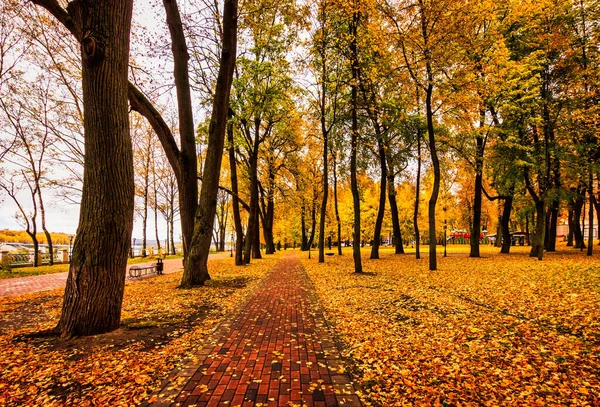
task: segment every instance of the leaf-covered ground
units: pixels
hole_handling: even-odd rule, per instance
[[[112,333],[67,341],[53,336],[34,336],[30,334],[54,328],[59,318],[63,290],[0,299],[0,405],[5,406],[91,406],[134,406],[159,387],[162,380],[194,350],[202,347],[205,336],[242,304],[260,277],[270,270],[277,258],[255,261],[249,266],[235,267],[230,259],[210,261],[211,279],[205,288],[182,290],[176,288],[182,274],[177,273],[126,284],[121,328]]]
[[[367,406],[437,405],[600,405],[600,255],[590,258],[570,248],[560,247],[558,253],[548,253],[542,262],[527,257],[528,247],[514,247],[511,255],[499,255],[496,248],[485,247],[479,260],[468,258],[468,246],[449,246],[449,258],[438,258],[438,271],[428,272],[427,252],[420,261],[413,254],[395,255],[388,251],[383,252],[381,261],[364,259],[364,275],[354,275],[351,252],[346,250],[344,256],[327,257],[324,265],[304,258],[303,262],[320,295],[330,320],[336,327],[349,361],[353,362],[355,377],[363,388],[362,399]]]

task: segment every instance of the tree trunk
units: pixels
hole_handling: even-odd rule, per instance
[[[37,192],[39,204],[41,220],[41,226],[47,241],[48,247],[49,257],[50,255],[49,264],[50,266],[54,265],[54,260],[53,245],[51,236],[49,232],[46,227],[45,216],[45,209],[39,184],[39,179],[38,181]]]
[[[252,258],[255,259],[260,259],[262,258],[260,241],[260,226],[258,213],[259,209],[257,205],[256,211],[257,213],[255,218],[256,220],[256,224],[254,228],[252,243]]]
[[[432,95],[433,87],[432,83],[433,79],[430,73],[429,85],[427,89],[426,96],[427,127],[428,131],[430,153],[434,174],[434,179],[432,191],[429,203],[429,270],[437,270],[437,260],[436,245],[437,241],[436,230],[436,216],[435,212],[440,186],[440,180],[441,176],[439,160],[437,154],[434,130],[433,121],[432,100]]]
[[[195,218],[192,244],[185,262],[184,274],[180,285],[185,288],[204,284],[210,277],[207,266],[215,214],[217,197],[229,106],[229,99],[236,56],[237,34],[237,0],[225,0],[224,4],[223,25],[223,43],[209,129],[207,150],[199,203]]]
[[[338,255],[342,256],[341,235],[341,221],[339,213],[338,203],[337,188],[337,153],[333,161],[333,167],[334,189],[334,204],[335,212],[337,227],[337,239]]]
[[[420,259],[420,234],[418,222],[420,195],[421,168],[422,161],[421,158],[421,132],[420,128],[417,132],[417,170],[416,181],[415,198],[415,202],[413,216],[413,221],[415,236],[416,259]]]
[[[526,212],[525,219],[526,237],[526,241],[528,246],[531,246],[530,231],[530,222],[528,214]]]
[[[319,263],[323,263],[325,258],[325,221],[327,206],[329,188],[328,171],[328,133],[325,120],[325,103],[326,99],[325,92],[325,82],[326,78],[322,78],[321,113],[320,121],[321,123],[321,130],[323,138],[323,196],[320,210],[319,233],[318,251],[319,249],[318,261]],[[324,60],[322,64],[326,64]],[[325,71],[325,67],[323,67],[323,71]]]
[[[545,223],[546,217],[545,204],[545,200],[539,199],[535,202],[536,210],[536,216],[535,229],[533,237],[532,246],[530,253],[530,257],[536,257],[541,261],[543,257],[544,247]]]
[[[558,223],[559,205],[559,201],[554,199],[551,203],[551,207],[549,211],[549,223],[547,229],[547,238],[545,244],[546,251],[551,252],[556,252],[557,227]]]
[[[172,203],[171,205],[171,213],[170,217],[169,234],[171,253],[172,255],[176,255],[176,247],[174,241],[174,221],[175,217],[174,212],[174,207]]]
[[[352,78],[351,87],[351,113],[352,117],[351,128],[351,155],[350,159],[351,189],[353,200],[353,212],[354,216],[353,229],[353,256],[355,273],[363,273],[360,244],[361,242],[361,231],[360,227],[361,223],[360,214],[360,197],[358,188],[357,173],[358,128],[358,93],[359,67],[357,41],[357,28],[359,21],[359,15],[357,10],[353,14],[352,23],[350,27],[351,33],[351,41],[350,45]]]
[[[480,245],[481,223],[482,197],[482,187],[483,189],[482,180],[483,164],[484,142],[483,137],[476,137],[476,152],[475,175],[474,195],[473,212],[473,223],[471,232],[470,247],[470,257],[474,257],[476,258],[480,257]]]
[[[573,245],[573,239],[574,235],[573,230],[574,217],[573,208],[573,203],[571,202],[568,207],[568,231],[567,242],[566,246],[568,247],[572,247]]]
[[[594,206],[596,213],[596,219],[600,220],[600,204],[597,197],[594,197]],[[598,246],[599,244],[600,246],[600,227],[598,227],[597,233],[597,237],[599,240]]]
[[[153,148],[152,153],[153,173],[153,200],[154,198],[153,206],[154,218],[155,232],[155,237],[157,244],[157,249],[160,253],[161,249],[161,245],[158,228],[158,204],[157,187],[156,172],[156,168],[154,158],[154,150]]]
[[[248,228],[247,237],[245,242],[244,255],[244,263],[249,264],[253,252],[252,247],[255,240],[255,229],[258,228],[258,180],[257,169],[259,141],[259,126],[257,122],[252,151],[249,162],[250,184],[250,211],[248,221]]]
[[[40,266],[39,261],[39,242],[38,240],[35,232],[31,232],[27,231],[27,233],[31,239],[33,244],[33,251],[34,251],[33,256],[32,267],[36,267]]]
[[[235,150],[233,126],[231,119],[227,127],[227,134],[229,146],[228,152],[229,156],[231,183],[232,193],[232,206],[236,238],[235,264],[238,266],[243,265],[243,241],[244,237],[239,204],[237,169],[237,164],[235,156]],[[233,112],[231,109],[229,112],[230,119],[233,117]]]
[[[589,203],[589,210],[588,217],[589,219],[588,239],[587,256],[592,256],[593,252],[594,240],[593,225],[594,227],[594,205],[595,197],[593,191],[593,173],[590,167],[589,176],[589,185],[588,189]]]
[[[305,213],[306,211],[306,207],[303,199],[301,210],[301,251],[307,251],[309,247],[308,246],[308,242],[306,232],[306,217]]]
[[[396,199],[395,178],[392,167],[389,165],[388,184],[388,197],[390,204],[391,215],[392,219],[393,235],[393,242],[395,249],[395,254],[404,254],[404,250],[401,232],[397,203]]]
[[[312,248],[314,242],[314,238],[316,233],[316,204],[313,200],[311,210],[311,232],[308,241],[307,246],[308,244],[308,249]]]
[[[194,125],[188,66],[189,55],[177,2],[176,0],[162,0],[167,18],[167,24],[169,28],[174,65],[174,76],[177,98],[179,125],[179,131],[181,138],[181,153],[179,157],[181,171],[181,175],[178,179],[179,201],[183,240],[184,256],[187,256],[194,231],[194,217],[198,203],[197,162]]]
[[[170,253],[170,242],[169,238],[170,228],[170,222],[168,216],[166,218],[166,230],[165,249],[165,255],[169,255]]]
[[[141,256],[146,258],[147,254],[146,247],[147,249],[147,228],[148,212],[149,190],[149,181],[150,163],[151,155],[150,157],[151,143],[151,138],[148,136],[147,155],[145,166],[144,183],[143,208],[142,223],[142,230],[143,234],[142,241],[142,249]]]
[[[127,99],[129,48],[129,39],[133,1],[108,0],[101,2],[70,2],[68,11],[79,32],[85,34],[81,39],[85,142],[84,178],[79,223],[64,298],[61,316],[57,328],[61,335],[67,337],[98,334],[116,329],[119,325],[125,280],[125,272],[133,223],[134,188],[132,148],[130,136]]]
[[[387,166],[385,156],[385,147],[382,138],[381,130],[376,120],[375,125],[378,145],[380,166],[380,186],[379,205],[375,225],[372,249],[370,259],[379,259],[379,249],[381,238],[381,234],[385,209],[387,189]]]
[[[581,220],[582,210],[584,202],[583,196],[579,196],[574,200],[573,211],[573,233],[575,241],[575,249],[581,249],[585,248],[583,232],[581,228]]]
[[[259,208],[260,217],[263,231],[263,237],[265,241],[265,254],[274,254],[276,250],[274,240],[273,232],[274,210],[274,202],[272,194],[271,187],[274,183],[275,174],[270,171],[269,178],[270,186],[264,194],[261,188],[261,205]],[[267,194],[267,202],[265,206],[264,202],[264,195]]]
[[[504,201],[503,210],[501,220],[501,236],[504,237],[502,243],[501,249],[501,253],[505,254],[509,254],[511,245],[510,230],[510,216],[512,209],[514,199],[512,193],[506,197]]]

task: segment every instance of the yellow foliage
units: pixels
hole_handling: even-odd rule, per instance
[[[0,242],[5,243],[31,243],[31,239],[27,233],[23,230],[19,231],[5,229],[0,231]],[[71,235],[64,233],[54,233],[50,233],[54,245],[55,244],[60,244],[62,245],[69,244],[69,238]],[[36,236],[39,243],[43,244],[47,243],[44,233],[37,233]]]

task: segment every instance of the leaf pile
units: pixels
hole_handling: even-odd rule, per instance
[[[302,260],[345,347],[345,356],[354,364],[356,377],[363,388],[362,399],[367,406],[438,405],[600,405],[600,257],[588,258],[569,248],[559,248],[559,253],[549,253],[542,262],[527,256],[527,248],[516,247],[512,255],[499,255],[496,248],[482,248],[485,258],[468,259],[468,246],[463,246],[462,254],[452,252],[448,258],[438,258],[438,271],[429,272],[427,256],[419,261],[411,255],[384,254],[381,260],[363,260],[365,275],[354,275],[351,254],[327,259],[323,265],[311,260]]]
[[[202,347],[204,338],[226,317],[242,304],[260,277],[275,264],[277,258],[268,258],[244,267],[235,267],[231,260],[214,260],[210,262],[212,280],[207,283],[207,287],[185,290],[176,289],[182,274],[176,273],[126,284],[122,317],[122,327],[111,333],[91,337],[68,340],[49,335],[27,335],[54,328],[60,315],[63,289],[17,297],[0,299],[0,405],[7,406],[42,405],[47,406],[71,405],[84,406],[134,406],[159,387],[162,380],[177,366],[194,351]]]

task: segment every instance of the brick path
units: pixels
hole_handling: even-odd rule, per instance
[[[62,273],[58,273],[15,278],[0,279],[0,297],[8,297],[31,293],[51,290],[65,287],[68,275],[68,271]],[[164,274],[168,274],[179,271],[183,268],[181,259],[164,260]],[[209,259],[229,257],[228,253],[209,254]],[[141,266],[155,263],[155,261],[137,264]],[[129,275],[127,272],[127,281],[130,281]],[[128,264],[127,271],[132,266]]]
[[[295,255],[288,255],[281,260],[257,288],[256,293],[235,317],[219,327],[185,366],[171,373],[159,392],[143,405],[150,406],[186,406],[209,407],[226,406],[230,407],[273,406],[357,407],[361,405],[326,322],[312,284]]]

